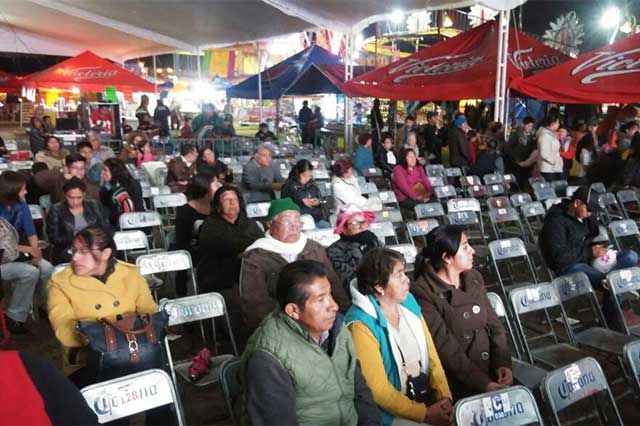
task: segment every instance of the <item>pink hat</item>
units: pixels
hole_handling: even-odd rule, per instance
[[[341,234],[347,222],[357,215],[362,214],[367,222],[370,224],[375,221],[376,216],[374,212],[362,209],[353,204],[349,204],[341,207],[337,217],[337,225],[334,231],[335,234]]]

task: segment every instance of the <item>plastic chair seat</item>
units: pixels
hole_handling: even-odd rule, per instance
[[[534,349],[531,352],[534,359],[552,367],[554,369],[574,362],[582,358],[585,358],[591,356],[589,354],[566,343],[558,343],[543,347]]]
[[[530,389],[538,389],[548,371],[534,365],[527,363],[515,358],[512,358],[512,373],[514,378],[517,382]]]
[[[223,363],[227,361],[235,358],[235,356],[231,354],[223,354],[210,358],[209,372],[195,382],[191,381],[188,374],[188,371],[191,364],[191,360],[182,361],[173,365],[177,374],[183,378],[188,382],[198,387],[202,387],[213,384],[218,383],[220,379],[219,371]]]
[[[623,355],[623,350],[625,345],[636,340],[634,337],[601,327],[593,327],[575,334],[575,340],[580,346],[621,356]]]

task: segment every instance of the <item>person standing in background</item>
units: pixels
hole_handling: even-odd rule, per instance
[[[298,116],[298,121],[303,144],[310,142],[310,134],[309,123],[314,117],[313,111],[308,107],[308,101],[303,101],[303,106],[300,110]]]
[[[378,150],[379,145],[382,140],[382,133],[384,126],[384,122],[380,108],[380,100],[376,98],[373,102],[373,106],[370,113],[370,122],[373,140],[373,146],[374,152]]]

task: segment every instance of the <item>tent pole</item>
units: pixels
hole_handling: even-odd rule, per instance
[[[344,123],[345,127],[344,131],[345,153],[351,154],[352,150],[353,134],[352,105],[352,99],[345,94],[344,97]],[[345,82],[353,78],[353,62],[354,34],[352,29],[350,32],[346,34],[345,74]]]
[[[198,80],[200,81],[202,80],[201,63],[201,54],[200,50],[198,50],[196,58],[197,66],[197,70]]]
[[[256,42],[256,46],[258,63],[258,86],[259,108],[259,123],[263,123],[263,115],[262,111],[263,97],[262,90],[261,63],[262,62],[261,53],[259,42]]]
[[[501,11],[499,19],[498,45],[495,93],[494,121],[504,121],[506,105],[506,88],[507,66],[507,61],[509,26],[509,20],[510,16],[508,11]]]
[[[157,97],[158,95],[157,74],[156,61],[156,56],[154,55],[152,56],[153,64],[153,68],[154,74],[153,72],[154,77],[154,81],[155,93]]]

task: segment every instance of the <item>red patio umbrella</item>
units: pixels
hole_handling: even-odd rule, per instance
[[[18,77],[9,73],[0,70],[0,92],[13,93],[20,93],[22,85],[22,80]]]
[[[346,83],[345,90],[358,96],[378,97],[400,100],[448,100],[493,98],[495,94],[495,85],[497,62],[498,34],[498,21],[490,21],[466,32],[383,67],[357,77]],[[566,55],[512,28],[509,35],[507,84],[516,77],[526,76],[538,71],[552,67],[569,59]]]
[[[577,58],[531,77],[514,81],[512,86],[519,91],[531,97],[561,103],[627,103],[640,102],[640,85],[638,81],[640,70],[640,33],[612,44],[584,54]]]
[[[154,92],[156,88],[153,84],[129,71],[98,56],[89,50],[85,52],[42,71],[28,75],[23,80],[23,86],[30,88],[45,88],[70,89],[77,88],[82,91],[93,92],[102,92],[106,87],[111,86],[122,92]]]

